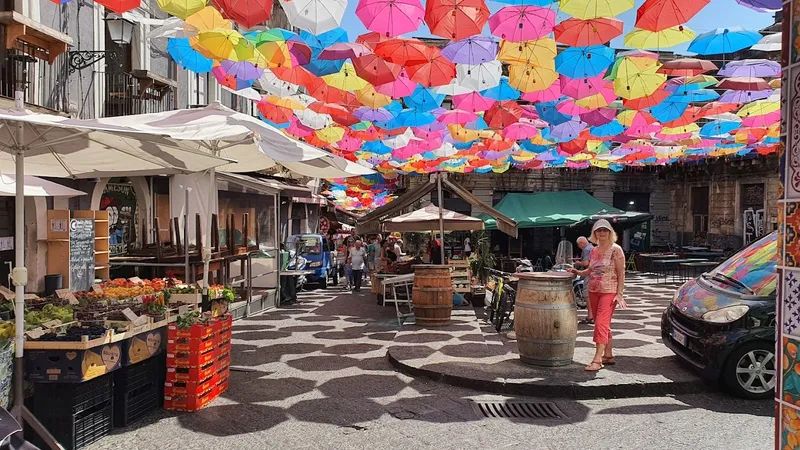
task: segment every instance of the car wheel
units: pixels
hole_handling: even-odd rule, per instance
[[[327,275],[328,277],[327,270],[324,276],[323,276],[321,281],[320,284],[320,288],[323,289],[327,289],[328,282],[327,281]]]
[[[336,268],[334,268],[332,276],[332,285],[334,286],[338,286],[339,278],[339,274],[338,267]]]
[[[576,302],[576,306],[581,309],[585,309],[587,306],[587,299],[586,292],[584,287],[580,285],[574,287],[574,293]]]
[[[757,341],[740,346],[731,353],[723,373],[723,380],[736,396],[749,399],[761,399],[772,398],[777,378],[775,353],[774,343],[766,341]]]

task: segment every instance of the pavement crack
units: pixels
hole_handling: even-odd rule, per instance
[[[344,426],[344,428],[350,428],[359,431],[363,431],[368,429],[369,428],[365,426],[355,425],[346,425],[348,426]]]

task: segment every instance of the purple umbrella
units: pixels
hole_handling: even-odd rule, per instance
[[[581,120],[591,126],[601,126],[610,122],[616,118],[617,110],[613,108],[599,108],[580,115]]]
[[[468,38],[452,42],[445,47],[441,52],[442,56],[454,63],[476,65],[494,60],[498,51],[498,46],[497,42],[494,38],[487,36],[473,36]]]
[[[772,89],[758,91],[752,90],[728,90],[724,92],[718,100],[721,103],[727,103],[744,104],[749,102],[768,98],[772,93]]]
[[[379,108],[373,109],[363,106],[356,109],[352,114],[362,121],[383,122],[388,121],[394,118],[393,114],[387,110],[383,108]]]
[[[561,157],[556,154],[553,150],[549,150],[551,151],[544,152],[537,155],[536,159],[542,161],[546,162],[549,161],[553,161],[561,159]]]
[[[570,120],[555,126],[551,127],[550,135],[561,140],[571,140],[576,138],[582,130],[586,128],[587,124],[578,120]]]
[[[779,77],[781,74],[781,65],[777,62],[761,59],[748,59],[742,60],[732,61],[726,64],[718,73],[719,76],[730,77],[756,77],[760,78],[769,77]]]
[[[779,11],[782,7],[782,0],[735,0],[742,5],[760,12],[769,11]]]
[[[252,63],[245,61],[235,62],[228,60],[223,60],[221,64],[227,74],[232,76],[239,80],[248,81],[258,79],[264,73],[264,69],[253,65]]]

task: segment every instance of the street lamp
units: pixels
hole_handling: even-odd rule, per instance
[[[129,45],[132,39],[132,35],[135,24],[121,16],[111,14],[105,20],[111,41],[120,46]],[[107,57],[114,57],[116,52],[110,51],[69,51],[69,75],[78,70],[81,70]]]

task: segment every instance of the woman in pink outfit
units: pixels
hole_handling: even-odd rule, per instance
[[[595,245],[590,257],[589,266],[584,270],[574,270],[570,272],[583,276],[589,276],[589,293],[590,305],[595,322],[594,334],[593,339],[596,345],[595,355],[591,363],[585,367],[586,371],[598,371],[606,365],[611,365],[615,364],[612,348],[610,326],[613,313],[615,308],[625,309],[627,305],[623,297],[623,293],[625,277],[625,258],[622,248],[616,244],[617,235],[607,220],[601,219],[595,223],[592,229],[591,238]]]

